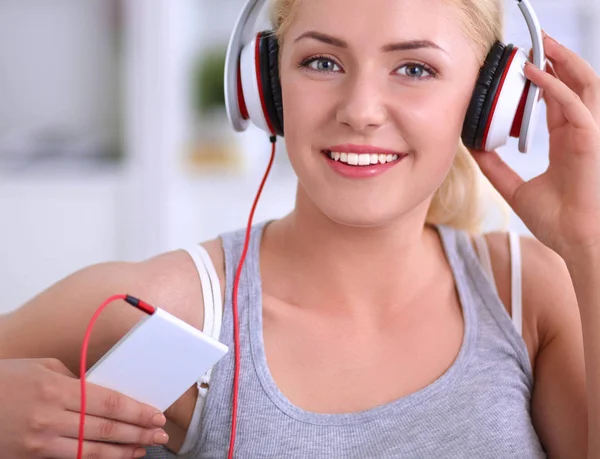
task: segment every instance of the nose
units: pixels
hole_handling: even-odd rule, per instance
[[[356,131],[361,132],[375,129],[384,124],[387,119],[387,111],[384,100],[383,87],[384,83],[378,82],[367,71],[347,79],[344,89],[341,93],[341,100],[338,106],[337,115],[337,121],[342,124],[351,128]]]

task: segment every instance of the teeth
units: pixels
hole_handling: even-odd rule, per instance
[[[359,165],[370,165],[370,155],[368,154],[361,154],[359,155],[358,156],[358,161]]]
[[[389,154],[362,154],[339,152],[329,152],[329,156],[331,159],[352,165],[358,165],[362,166],[366,165],[383,164],[397,160],[400,156]]]

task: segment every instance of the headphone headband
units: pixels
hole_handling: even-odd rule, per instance
[[[243,131],[247,128],[249,121],[240,111],[239,96],[239,61],[241,52],[245,44],[249,42],[252,38],[252,30],[258,19],[264,5],[269,0],[248,0],[244,6],[236,22],[230,39],[226,56],[225,69],[225,99],[228,118],[235,130],[239,132]]]
[[[518,6],[524,17],[530,33],[533,51],[533,64],[541,69],[545,59],[542,32],[538,17],[528,0],[517,0]]]
[[[531,37],[533,58],[532,63],[541,70],[545,70],[545,54],[541,27],[537,16],[528,0],[517,0],[519,8],[523,15],[527,24]],[[534,129],[539,107],[538,101],[540,90],[537,86],[530,82],[521,128],[521,133],[519,137],[519,151],[525,153],[529,151],[534,135]]]

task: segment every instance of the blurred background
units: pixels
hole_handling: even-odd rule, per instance
[[[255,127],[239,135],[228,126],[223,104],[222,79],[224,57],[229,36],[244,0],[0,0],[0,313],[10,311],[61,278],[89,264],[112,260],[137,260],[217,236],[220,232],[243,227],[271,151],[267,137]],[[600,73],[600,0],[531,0],[546,31],[580,54]],[[275,163],[254,220],[284,216],[293,206],[296,181],[280,138]],[[547,130],[541,117],[533,151],[527,156],[518,153],[514,139],[500,152],[525,179],[541,173],[547,165]],[[531,47],[526,25],[514,1],[507,1],[506,41],[527,49]],[[510,227],[523,233],[528,233],[518,218],[511,214]],[[490,228],[500,223],[491,217]]]

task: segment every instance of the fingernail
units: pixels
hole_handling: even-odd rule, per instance
[[[559,42],[554,38],[544,33],[544,38],[548,40],[548,41],[552,43],[559,44]]]
[[[169,439],[168,435],[165,432],[161,431],[154,434],[153,439],[153,443],[156,445],[163,445],[167,443]]]
[[[135,450],[134,454],[134,458],[140,458],[145,456],[146,455],[146,451],[145,448],[139,448]]]
[[[166,423],[166,419],[164,415],[165,414],[160,413],[154,416],[152,423],[154,426],[161,427],[165,425]]]

